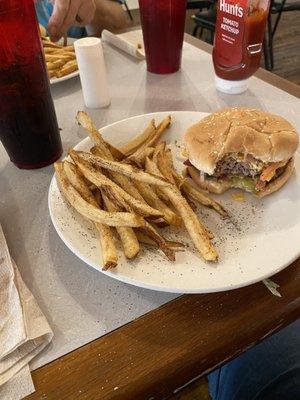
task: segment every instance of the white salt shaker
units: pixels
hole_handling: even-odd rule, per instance
[[[107,107],[110,103],[110,98],[108,88],[107,77],[106,70],[101,42],[100,38],[90,37],[79,39],[74,42],[74,46],[79,70],[85,106],[89,108],[100,108]]]

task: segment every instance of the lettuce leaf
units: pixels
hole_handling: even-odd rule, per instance
[[[279,285],[271,280],[272,279],[266,279],[262,281],[268,289],[273,295],[278,297],[282,297],[281,295],[277,289],[278,288],[281,286]]]
[[[236,176],[232,176],[230,179],[233,184],[237,187],[244,189],[251,192],[255,192],[255,182],[253,178],[249,177]]]

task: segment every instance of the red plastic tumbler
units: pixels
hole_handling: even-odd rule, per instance
[[[144,40],[147,66],[149,72],[160,74],[166,74],[178,71],[181,65],[181,60],[183,40],[185,20],[186,10],[186,0],[139,0],[142,28]]]
[[[12,162],[20,168],[32,169],[49,165],[59,158],[62,153],[61,141],[45,64],[33,0],[0,0],[0,138]]]

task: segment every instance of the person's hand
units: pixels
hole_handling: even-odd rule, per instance
[[[88,24],[93,20],[96,8],[94,0],[52,0],[53,6],[54,4],[53,13],[48,24],[48,30],[50,37],[51,41],[56,41],[60,39],[67,31],[71,26],[84,26]]]

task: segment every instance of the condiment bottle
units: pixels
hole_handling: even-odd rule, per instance
[[[217,89],[225,93],[236,94],[244,92],[248,86],[248,80],[255,72],[259,68],[262,51],[265,27],[268,14],[270,1],[268,0],[219,0],[217,6],[217,13],[216,30],[213,54],[213,60],[216,78],[216,85]]]
[[[101,40],[95,37],[87,37],[85,38],[79,39],[74,42],[74,46],[79,70],[82,89],[85,106],[88,108],[102,108],[110,105],[110,98],[109,94],[106,70]]]

